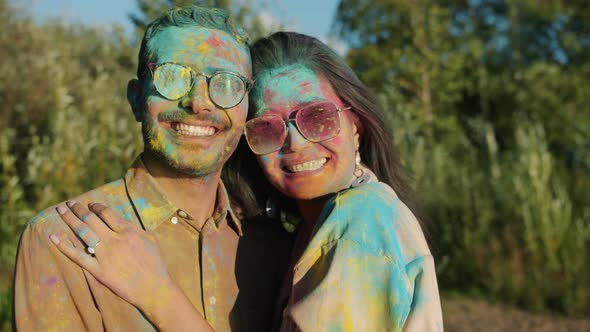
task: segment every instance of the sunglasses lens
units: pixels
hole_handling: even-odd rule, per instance
[[[320,103],[322,104],[309,105],[311,106],[301,109],[296,116],[296,122],[300,131],[306,139],[312,142],[319,142],[330,139],[338,135],[340,128],[339,116],[336,106],[330,103]]]
[[[285,123],[280,117],[274,116],[265,116],[246,121],[245,132],[247,141],[252,151],[256,154],[266,154],[281,149],[286,137]]]
[[[210,97],[215,104],[222,108],[232,108],[241,102],[246,92],[246,87],[241,78],[234,74],[226,72],[215,73],[211,79],[209,85],[209,91]]]
[[[164,64],[156,68],[154,72],[153,79],[154,84],[159,93],[166,98],[172,100],[177,100],[184,96],[191,89],[191,70],[178,64],[168,63],[169,64]]]

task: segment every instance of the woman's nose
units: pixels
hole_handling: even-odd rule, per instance
[[[295,125],[294,121],[289,121],[287,124],[287,137],[284,144],[283,149],[284,150],[293,152],[301,150],[308,144],[310,143],[300,132]]]

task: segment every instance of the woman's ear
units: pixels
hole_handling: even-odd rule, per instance
[[[142,109],[140,100],[141,100],[142,91],[141,82],[136,79],[132,79],[128,82],[127,93],[127,98],[129,103],[131,107],[136,121],[141,123],[142,117]]]
[[[347,113],[349,114],[352,121],[352,127],[353,137],[355,142],[355,146],[358,151],[360,144],[360,137],[362,136],[364,129],[359,117],[354,111],[351,111]]]

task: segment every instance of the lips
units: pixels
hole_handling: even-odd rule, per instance
[[[328,158],[322,157],[324,158],[320,158],[300,163],[293,164],[284,166],[284,168],[287,172],[292,173],[298,173],[308,171],[313,171],[317,170],[321,168],[325,165],[328,160]]]

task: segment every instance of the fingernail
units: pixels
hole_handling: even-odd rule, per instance
[[[60,239],[55,234],[51,234],[50,236],[50,240],[56,245],[58,245],[60,243]]]
[[[58,206],[57,209],[56,209],[59,214],[62,215],[67,211],[65,207],[61,206]]]
[[[88,207],[91,207],[97,203],[95,202],[90,202],[92,203],[88,204]]]
[[[74,200],[70,200],[66,202],[66,205],[69,207],[71,207],[76,204],[76,201]]]

